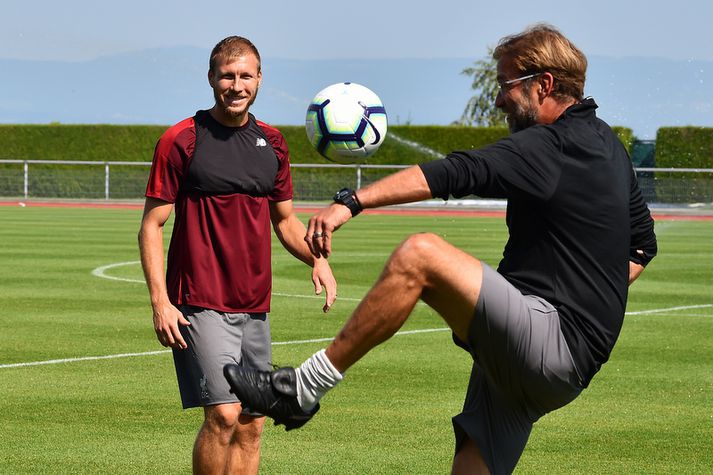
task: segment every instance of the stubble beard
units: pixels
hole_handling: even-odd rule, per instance
[[[537,110],[533,105],[528,95],[522,95],[522,101],[515,103],[515,109],[512,113],[508,115],[507,121],[510,132],[515,133],[537,124],[538,116]]]
[[[238,120],[242,118],[248,114],[249,110],[255,101],[257,97],[259,89],[256,89],[250,100],[248,102],[245,108],[239,111],[230,108],[230,107],[225,105],[220,93],[214,90],[214,96],[216,108],[220,110],[225,117],[234,120]]]

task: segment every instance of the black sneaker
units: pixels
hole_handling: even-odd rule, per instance
[[[280,368],[272,372],[243,367],[235,364],[226,364],[224,368],[224,374],[233,392],[244,406],[274,419],[276,425],[284,424],[287,431],[298,428],[307,423],[319,409],[319,403],[309,414],[301,408],[297,400],[296,375],[294,368],[288,367]]]

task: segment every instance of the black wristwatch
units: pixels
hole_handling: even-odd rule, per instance
[[[333,198],[334,202],[341,204],[345,206],[350,210],[352,217],[358,215],[363,209],[353,189],[345,188],[338,191],[337,191]]]

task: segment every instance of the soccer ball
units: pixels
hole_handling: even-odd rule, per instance
[[[329,160],[339,163],[353,163],[362,161],[375,152],[383,142],[387,131],[387,118],[386,111],[379,97],[369,89],[356,83],[345,82],[331,85],[317,93],[307,109],[306,120],[306,130],[309,140],[319,153]]]

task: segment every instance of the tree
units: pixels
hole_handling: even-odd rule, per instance
[[[496,62],[492,57],[493,48],[488,46],[488,54],[486,58],[475,61],[474,66],[464,69],[461,74],[474,77],[470,88],[477,92],[468,102],[464,111],[458,123],[463,125],[478,126],[504,126],[505,114],[495,106],[495,101],[498,91]]]

